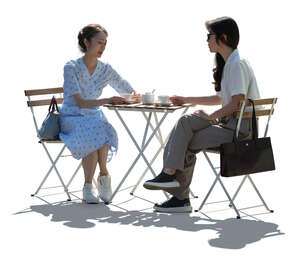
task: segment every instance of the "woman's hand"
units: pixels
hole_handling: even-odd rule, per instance
[[[186,103],[186,98],[181,96],[177,96],[175,95],[173,96],[172,96],[168,99],[175,105],[182,105]]]
[[[217,119],[214,119],[213,117],[202,110],[198,110],[193,113],[193,114],[198,116],[204,119],[209,121],[210,123],[210,124],[214,125],[218,123]]]
[[[110,104],[124,104],[126,102],[125,98],[117,96],[113,96],[115,97],[108,98],[109,105]]]
[[[142,98],[141,94],[137,94],[136,91],[134,91],[130,94],[132,95],[132,99],[133,99],[135,103],[140,103]]]

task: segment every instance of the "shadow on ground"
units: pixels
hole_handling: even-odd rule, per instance
[[[248,244],[253,243],[265,238],[284,234],[278,228],[277,224],[267,222],[258,220],[254,220],[230,218],[223,220],[219,220],[203,218],[199,216],[193,216],[189,214],[165,214],[153,212],[118,210],[111,210],[110,206],[101,203],[97,205],[89,205],[79,202],[63,202],[51,204],[34,205],[27,210],[22,211],[15,214],[16,215],[33,212],[41,214],[50,218],[52,222],[62,222],[65,226],[73,228],[89,228],[97,226],[97,224],[102,223],[130,225],[138,227],[163,227],[172,228],[183,231],[190,231],[195,232],[203,230],[215,230],[217,233],[217,238],[208,240],[209,244],[214,247],[232,249],[240,249],[244,247]]]

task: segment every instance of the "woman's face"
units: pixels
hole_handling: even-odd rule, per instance
[[[207,32],[210,32],[207,34],[207,38],[208,46],[210,50],[210,52],[215,53],[219,52],[218,51],[218,46],[219,46],[216,41],[216,34],[214,33],[211,30]]]
[[[93,56],[97,58],[100,58],[104,52],[107,41],[107,37],[104,32],[99,31],[94,37],[92,37],[89,42],[86,38],[84,41],[85,44],[87,49],[86,54]]]

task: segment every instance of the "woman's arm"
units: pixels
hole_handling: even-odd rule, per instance
[[[110,64],[106,64],[105,69],[106,67],[105,73],[107,74],[108,84],[115,90],[120,94],[125,93],[133,93],[134,91],[134,90],[130,84],[129,82],[128,82],[124,79],[115,71]]]
[[[186,97],[185,99],[186,103],[196,104],[201,105],[218,105],[222,104],[222,101],[220,97],[216,95],[211,95],[213,96],[199,97]]]
[[[220,109],[209,115],[204,112],[205,111],[199,110],[194,113],[195,114],[210,121],[214,121],[223,117],[228,116],[232,114],[240,109],[240,103],[243,99],[244,101],[245,95],[243,94],[233,95],[231,102]]]
[[[114,97],[101,99],[91,100],[84,100],[81,94],[75,94],[73,96],[78,107],[81,108],[91,108],[100,106],[104,104],[121,104],[125,103],[125,99],[121,97]]]
[[[174,105],[180,105],[188,103],[198,105],[218,105],[222,104],[222,101],[220,97],[216,95],[212,95],[214,96],[198,97],[188,97],[174,96],[170,97],[170,99]]]

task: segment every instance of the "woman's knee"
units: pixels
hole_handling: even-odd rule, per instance
[[[92,152],[82,159],[85,160],[93,160],[97,161],[98,159],[98,151],[96,150]]]
[[[187,114],[182,116],[181,116],[179,120],[178,119],[178,123],[181,123],[183,125],[189,124],[192,117],[192,115],[191,114]]]
[[[188,115],[187,114],[182,116],[181,116],[179,120],[177,121],[181,122],[185,122],[188,118]]]
[[[96,151],[99,153],[100,153],[109,149],[109,145],[110,144],[106,143],[104,144],[103,145],[103,146]]]

